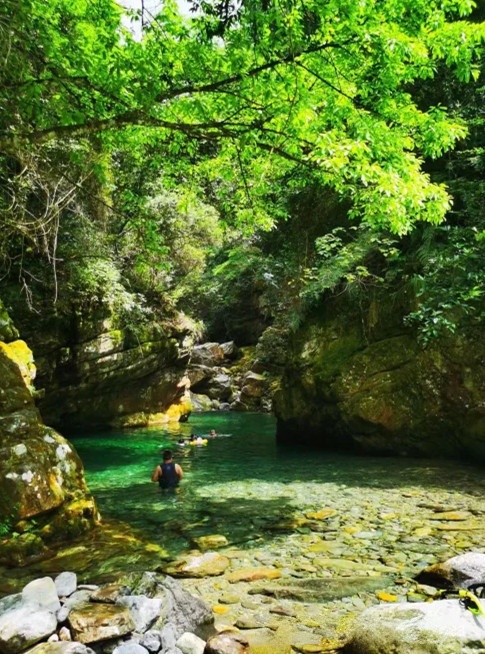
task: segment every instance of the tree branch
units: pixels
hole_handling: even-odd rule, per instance
[[[329,48],[342,48],[353,40],[349,40],[342,43],[336,43],[332,42],[313,45],[306,49],[283,56],[260,65],[238,74],[207,84],[199,86],[195,85],[190,85],[173,89],[166,93],[157,96],[156,101],[161,102],[185,94],[191,94],[208,93],[216,91],[224,87],[241,81],[247,78],[254,77],[265,71],[273,69],[280,65],[294,62],[302,56],[322,51]]]

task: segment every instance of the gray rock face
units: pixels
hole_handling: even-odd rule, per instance
[[[430,654],[474,654],[485,651],[485,616],[477,616],[461,606],[458,600],[442,600],[429,603],[420,603],[377,606],[367,609],[359,615],[351,629],[350,638],[344,650],[346,654]]]
[[[71,595],[76,591],[77,585],[77,575],[73,572],[66,571],[59,574],[54,580],[56,590],[59,597],[67,597]]]
[[[175,642],[185,632],[192,632],[205,640],[214,633],[214,617],[211,609],[206,603],[184,591],[176,581],[168,576],[160,584],[159,593],[163,593],[164,600],[161,614],[154,627],[161,630],[163,635],[162,640],[167,637],[167,625],[175,637]]]
[[[0,651],[4,654],[17,654],[27,649],[40,641],[48,638],[56,630],[57,624],[57,620],[54,614],[45,608],[39,609],[37,605],[24,604],[16,608],[12,609],[0,615]]]

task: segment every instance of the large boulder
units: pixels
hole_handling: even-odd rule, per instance
[[[58,433],[43,424],[34,402],[32,381],[35,371],[31,352],[25,343],[17,340],[10,343],[0,342],[0,520],[4,527],[5,536],[14,530],[22,532],[19,538],[4,540],[0,547],[0,560],[19,565],[28,557],[42,552],[46,543],[54,539],[69,538],[89,529],[98,521],[98,515],[94,501],[86,486],[83,465],[72,445]],[[35,524],[35,534],[30,531]]]
[[[359,614],[350,630],[349,639],[344,649],[345,654],[421,654],[474,654],[479,651],[485,651],[485,616],[477,616],[462,606],[458,600],[441,600],[430,603],[418,603],[390,605],[381,605],[369,608]]]
[[[370,453],[418,456],[467,456],[485,459],[485,410],[482,403],[485,390],[485,341],[481,332],[462,332],[459,336],[441,339],[425,347],[419,341],[416,334],[402,323],[408,307],[392,304],[383,296],[368,303],[357,306],[344,298],[328,301],[292,338],[288,348],[288,357],[281,385],[272,402],[277,419],[277,437],[281,442],[306,443],[333,450],[351,450]]]

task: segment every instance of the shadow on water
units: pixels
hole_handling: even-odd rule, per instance
[[[472,466],[447,461],[347,456],[288,446],[280,447],[275,443],[273,418],[269,415],[213,412],[191,416],[190,422],[166,429],[156,428],[88,435],[71,439],[85,464],[88,484],[96,499],[103,516],[124,521],[143,531],[147,538],[163,546],[172,556],[194,546],[194,539],[202,535],[223,533],[230,542],[249,545],[261,538],[267,542],[290,528],[292,518],[317,507],[302,505],[306,484],[317,485],[321,491],[321,506],[325,506],[325,489],[338,487],[344,494],[346,488],[374,489],[378,492],[430,488],[449,491],[471,487],[471,493],[482,494],[485,486]],[[165,495],[150,480],[151,473],[160,460],[159,449],[171,446],[185,474],[180,488],[172,495]],[[218,437],[210,440],[207,446],[177,449],[178,437],[188,438],[192,432],[206,436],[211,428],[217,429]]]
[[[374,516],[380,511],[396,510],[426,521],[429,516],[429,502],[442,501],[449,509],[466,505],[475,516],[482,513],[481,499],[485,486],[481,470],[474,466],[450,461],[346,456],[275,443],[275,420],[269,415],[212,412],[192,415],[189,423],[157,428],[79,435],[71,438],[85,466],[87,482],[95,497],[103,519],[101,526],[63,547],[56,547],[51,556],[24,569],[0,571],[0,595],[18,590],[22,583],[41,575],[57,573],[66,569],[76,570],[84,581],[99,581],[121,571],[163,569],[163,562],[193,549],[199,537],[220,534],[239,549],[252,548],[282,553],[293,534],[333,531],[348,520],[366,531],[365,520],[369,506]],[[150,479],[152,471],[161,460],[160,448],[170,447],[184,470],[184,478],[177,492],[165,495]],[[399,515],[392,524],[399,554],[411,552],[420,547],[401,524]],[[176,448],[179,437],[188,438],[192,432],[206,436],[213,427],[219,435],[205,446]],[[441,553],[445,546],[448,556],[456,552],[439,530],[425,546]],[[335,509],[338,520],[313,520],[312,512],[327,508]],[[478,539],[481,531],[471,531]]]

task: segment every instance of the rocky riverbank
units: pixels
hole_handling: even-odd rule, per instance
[[[292,492],[304,495],[294,499],[308,508],[293,520],[274,525],[274,531],[279,533],[268,547],[263,541],[246,550],[225,547],[218,558],[195,553],[167,566],[167,572],[180,577],[184,588],[206,600],[213,607],[217,628],[234,627],[242,630],[252,646],[262,648],[255,650],[285,654],[293,651],[322,652],[341,647],[349,635],[349,625],[366,610],[377,605],[407,606],[429,602],[438,596],[435,587],[417,581],[417,576],[432,564],[469,550],[484,552],[485,534],[483,488],[474,486],[471,480],[459,491],[445,491],[434,488],[355,488],[327,483],[325,500],[321,501],[321,485],[308,483],[292,486]],[[213,551],[216,542],[207,540]],[[283,483],[279,492],[286,492]]]
[[[436,615],[421,618],[447,621],[453,625],[461,617],[466,621],[464,633],[469,635],[476,617],[461,607],[457,598],[443,600],[434,585],[421,574],[424,570],[451,557],[473,551],[481,557],[485,556],[485,485],[474,469],[457,465],[447,467],[419,464],[398,470],[389,460],[386,473],[363,458],[360,469],[347,482],[315,479],[309,470],[309,480],[287,483],[254,479],[193,489],[199,495],[220,495],[235,509],[243,498],[247,503],[264,496],[268,503],[284,499],[294,510],[275,519],[275,513],[244,515],[247,540],[232,543],[230,532],[209,532],[193,539],[193,549],[182,556],[171,558],[160,547],[137,544],[127,532],[122,540],[114,531],[109,545],[107,536],[86,542],[80,541],[69,551],[59,552],[55,559],[40,562],[30,573],[39,576],[68,569],[82,571],[83,580],[102,583],[114,577],[119,581],[119,571],[132,569],[151,570],[176,578],[181,587],[210,607],[216,631],[236,629],[250,645],[252,654],[284,654],[339,651],[349,639],[353,623],[364,624],[368,617],[385,624],[417,619],[425,611],[435,611]],[[467,649],[461,643],[448,651],[463,654]],[[4,570],[3,578],[19,572]],[[412,618],[400,613],[414,611]],[[402,652],[412,654],[409,644]],[[224,509],[219,503],[219,518]],[[385,654],[390,650],[376,650]]]
[[[78,584],[76,573],[64,571],[55,577],[38,578],[25,585],[20,592],[0,599],[0,651],[4,654],[279,654],[303,653],[388,654],[391,647],[394,654],[434,654],[438,651],[450,654],[464,654],[485,650],[485,606],[480,599],[485,582],[485,554],[475,552],[462,555],[423,570],[419,576],[423,582],[432,581],[435,586],[416,585],[427,601],[417,601],[418,595],[399,598],[383,591],[375,593],[382,603],[355,613],[348,620],[345,632],[328,637],[323,636],[326,625],[315,616],[300,617],[299,634],[291,627],[291,619],[298,617],[289,600],[301,600],[306,607],[309,601],[322,603],[344,589],[342,583],[334,584],[328,579],[315,583],[288,581],[277,568],[260,566],[230,572],[225,581],[231,584],[259,582],[253,589],[253,597],[260,595],[262,600],[243,598],[238,589],[230,589],[219,583],[219,603],[211,607],[204,601],[186,590],[173,578],[150,572],[121,575],[117,581],[100,586],[93,584]],[[173,572],[194,577],[222,575],[229,557],[209,552],[171,565]],[[355,576],[347,579],[347,594],[370,591],[380,585]],[[231,624],[227,624],[228,607],[238,604],[247,612]],[[215,624],[214,616],[226,615],[226,624]],[[263,617],[263,605],[270,613],[269,620]],[[259,611],[254,616],[248,615],[251,610]]]

